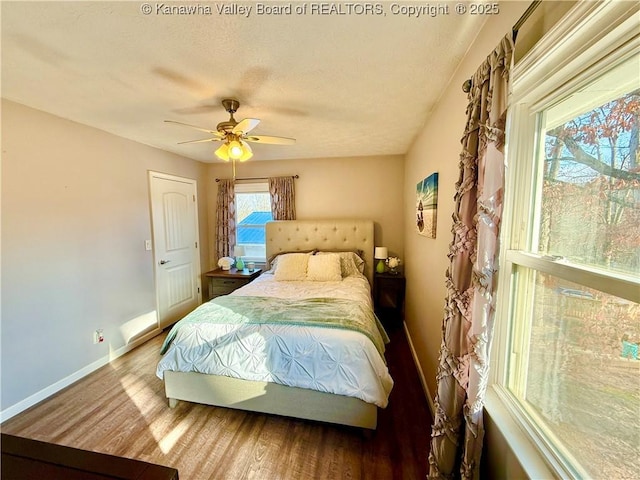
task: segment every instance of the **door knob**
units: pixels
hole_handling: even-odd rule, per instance
[[[159,263],[161,265],[163,265],[170,262],[170,260],[160,260]]]

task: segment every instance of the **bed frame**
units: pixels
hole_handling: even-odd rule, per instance
[[[250,381],[228,377],[195,373],[164,371],[165,392],[171,408],[175,407],[178,400],[292,417],[364,428],[375,429],[377,424],[377,407],[357,398],[280,385],[275,383]],[[372,285],[373,279],[374,226],[371,220],[304,220],[300,221],[273,221],[266,224],[266,247],[267,259],[280,252],[308,251],[313,249],[338,251],[361,250],[365,261],[365,274]]]

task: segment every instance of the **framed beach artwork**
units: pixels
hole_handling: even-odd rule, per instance
[[[437,208],[438,184],[438,173],[436,172],[427,177],[417,184],[416,193],[416,226],[418,234],[431,238],[436,238]]]

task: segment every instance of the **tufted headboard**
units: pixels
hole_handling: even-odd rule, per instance
[[[373,286],[374,261],[373,257],[374,249],[374,226],[372,220],[340,220],[307,220],[271,221],[266,224],[266,254],[268,259],[281,252],[306,251],[314,249],[335,251],[362,250],[365,263],[365,275]]]

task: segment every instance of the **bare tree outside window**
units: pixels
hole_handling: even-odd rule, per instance
[[[640,469],[640,365],[638,353],[640,341],[640,306],[636,303],[529,268],[518,267],[518,280],[522,285],[519,301],[532,316],[528,339],[525,373],[514,376],[513,387],[560,443],[563,455],[575,459],[591,478],[636,478]],[[546,118],[540,156],[541,190],[534,251],[562,262],[601,269],[609,274],[638,276],[640,272],[640,171],[639,160],[640,90],[636,89],[558,122],[559,114],[550,112]],[[553,108],[560,112],[576,104],[568,102]]]
[[[640,90],[635,90],[578,116],[546,132],[542,214],[539,245],[540,253],[564,256],[575,262],[636,274],[640,272],[640,175],[639,160]]]

